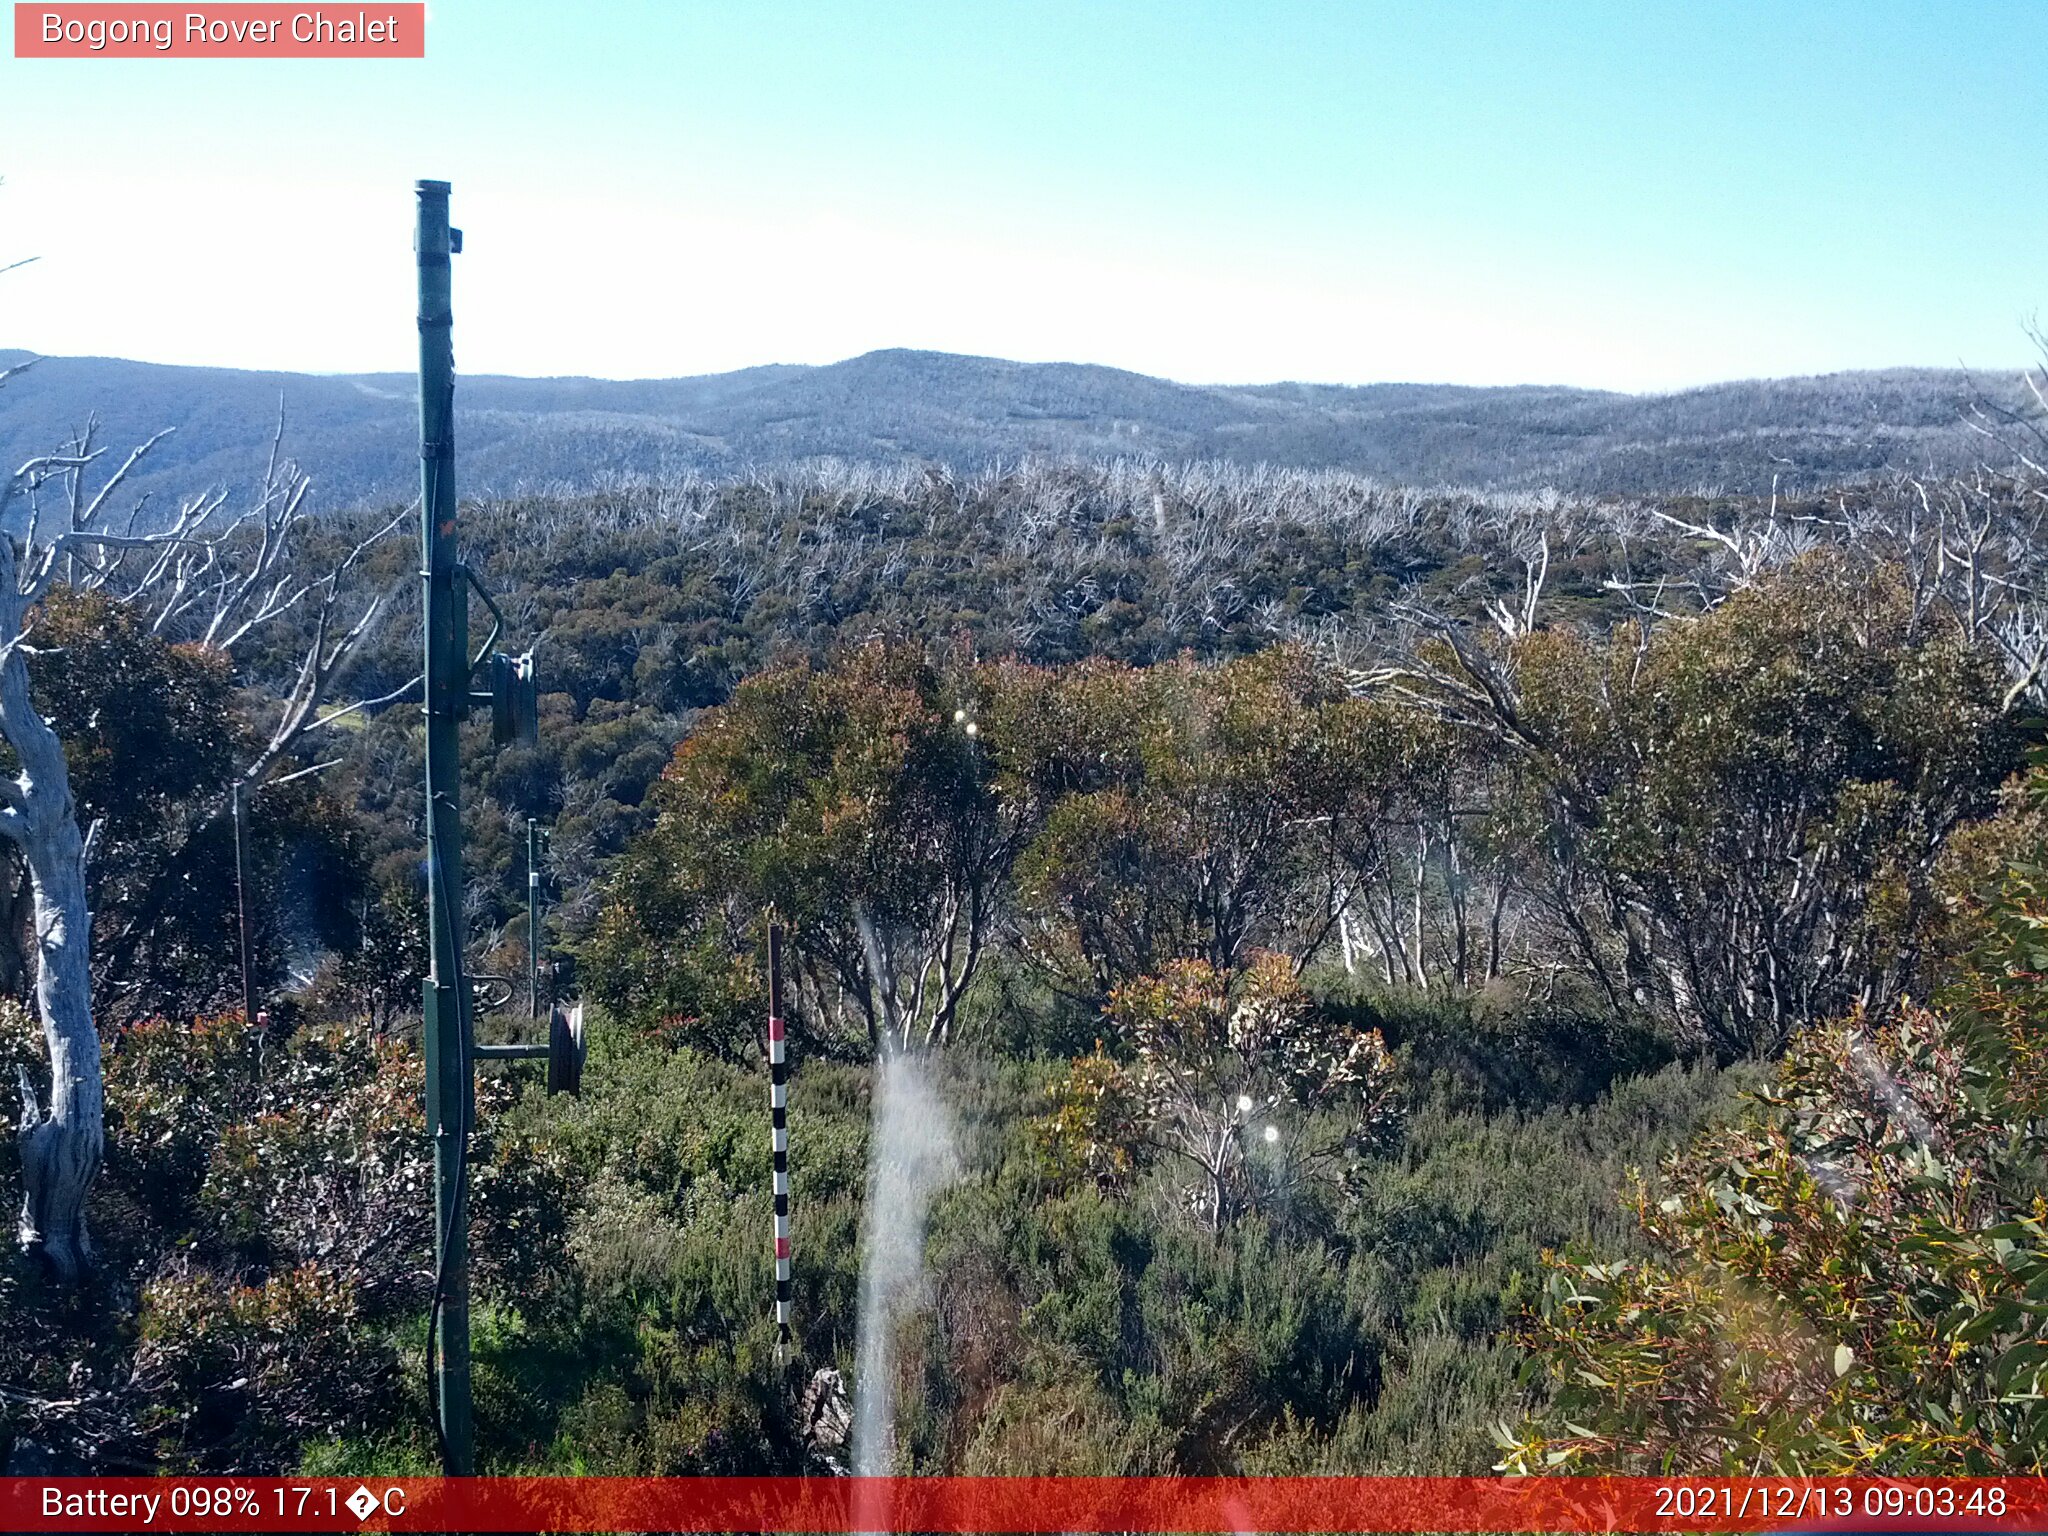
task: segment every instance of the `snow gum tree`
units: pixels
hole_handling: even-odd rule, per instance
[[[151,526],[120,497],[129,475],[164,433],[135,448],[118,468],[93,483],[102,454],[91,424],[61,451],[30,458],[0,483],[0,835],[18,850],[30,889],[34,993],[49,1063],[46,1088],[21,1068],[19,1140],[25,1191],[17,1234],[61,1279],[75,1279],[92,1260],[86,1202],[104,1153],[104,1099],[100,1046],[92,1005],[87,865],[97,828],[82,827],[63,742],[31,690],[42,605],[55,589],[101,593],[142,608],[154,632],[228,651],[251,632],[291,614],[303,620],[309,638],[297,680],[264,745],[241,775],[252,789],[265,782],[306,735],[346,712],[320,710],[329,689],[384,609],[382,594],[354,606],[354,622],[342,618],[348,577],[370,544],[397,525],[396,518],[319,575],[303,576],[293,567],[292,534],[304,512],[310,482],[273,449],[260,491],[245,508],[230,510],[226,491],[193,497]]]

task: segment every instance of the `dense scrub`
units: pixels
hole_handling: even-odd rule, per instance
[[[527,815],[550,821],[567,919],[579,929],[596,915],[603,869],[652,818],[646,794],[700,709],[726,703],[740,679],[798,657],[817,665],[879,637],[1049,667],[1097,658],[1145,667],[1185,655],[1217,661],[1291,641],[1339,667],[1367,674],[1411,647],[1419,614],[1447,615],[1489,631],[1549,630],[1603,636],[1624,620],[1685,620],[1800,556],[1831,552],[1855,569],[1884,565],[1897,575],[1909,635],[1958,632],[2016,674],[2032,666],[2039,639],[2022,609],[2039,561],[2041,501],[2020,482],[1880,483],[1769,505],[1738,498],[1593,501],[1544,491],[1506,495],[1418,491],[1337,473],[1127,462],[1103,466],[1029,464],[975,474],[826,465],[729,481],[677,480],[573,497],[528,497],[465,509],[465,540],[523,634],[538,635],[544,730],[538,749],[472,751],[468,818],[472,868],[484,885],[478,937],[516,920],[525,902],[519,831]],[[418,845],[417,712],[401,703],[375,713],[331,783],[370,816],[378,921],[396,922]],[[380,698],[417,670],[413,558],[398,540],[373,551],[371,578],[392,582],[401,597],[349,680],[355,695]],[[300,642],[285,626],[247,676],[267,691],[287,686]],[[1854,602],[1841,587],[1825,612],[1841,616]],[[360,531],[345,518],[333,527],[337,542]]]
[[[1522,1379],[1517,1344],[1598,1349],[1535,1332],[1548,1249],[1636,1261],[1719,1240],[1627,1211],[1628,1177],[1727,1119],[1762,1058],[1832,1061],[1803,1030],[1834,1015],[1884,1020],[1951,977],[1997,904],[1978,893],[2040,829],[1999,785],[2021,763],[2038,671],[2010,576],[2031,567],[2027,498],[1981,483],[1898,523],[1880,487],[1791,508],[1408,495],[1347,477],[1129,465],[957,477],[842,471],[478,508],[475,550],[517,624],[544,633],[542,746],[469,754],[470,954],[479,973],[524,966],[524,819],[555,825],[550,960],[600,1012],[584,1098],[567,1102],[493,1068],[479,1151],[478,1420],[492,1469],[793,1471],[843,1456],[801,1420],[826,1368],[851,1373],[873,1057],[889,1044],[923,1047],[967,1135],[964,1170],[931,1211],[928,1298],[902,1324],[896,1456],[926,1471],[1483,1471],[1549,1389]],[[263,730],[303,635],[238,659],[164,642],[117,609],[54,602],[46,621],[67,645],[40,677],[92,820],[111,1146],[94,1216],[108,1249],[91,1286],[60,1297],[26,1267],[0,1271],[2,1433],[40,1465],[404,1467],[432,1461],[421,1366],[431,1262],[415,1036],[420,947],[418,713],[409,701],[350,718],[330,759],[256,801],[254,966],[269,1022],[238,1018],[232,846],[213,817],[238,734]],[[771,906],[790,926],[798,1348],[777,1360],[770,1317],[760,938]],[[363,653],[352,692],[403,693],[414,637],[401,612]],[[371,551],[372,577],[416,581],[395,542]],[[43,1067],[13,1014],[5,1069]],[[19,992],[18,924],[0,949],[0,986]]]
[[[1661,1026],[1683,1048],[1729,1058],[1775,1052],[1798,1022],[1895,997],[1919,979],[1937,857],[1954,826],[1989,811],[2020,750],[1995,660],[1951,631],[1915,625],[1898,577],[1812,554],[1692,621],[1624,625],[1599,643],[1541,629],[1488,644],[1430,639],[1379,687],[1285,645],[1204,667],[1186,658],[1141,669],[1095,660],[1049,669],[871,643],[823,670],[801,661],[759,672],[701,720],[650,797],[655,822],[618,863],[584,958],[590,992],[645,1029],[681,1025],[704,1047],[744,1053],[761,916],[772,906],[792,922],[796,1017],[810,1046],[945,1041],[985,959],[1000,950],[1092,1022],[1116,989],[1191,960],[1228,975],[1263,950],[1419,987],[1513,982],[1525,991],[1593,993],[1606,1017]]]
[[[1551,1258],[1539,1303],[1519,1325],[1535,1370],[1551,1391],[1546,1413],[1506,1440],[1510,1467],[1770,1473],[1850,1470],[1915,1475],[2038,1473],[2048,1453],[2041,1387],[2048,1365],[2040,1299],[2048,1266],[2041,1151],[2044,926],[2048,919],[2039,823],[2048,777],[2038,770],[2000,828],[2010,852],[1979,873],[1979,904],[1962,925],[1973,941],[1933,1007],[1910,1005],[1818,1024],[1800,1033],[1776,1075],[1739,1117],[1674,1153],[1652,1182],[1637,1182],[1630,1206],[1649,1255],[1608,1244]]]
[[[930,1305],[906,1325],[897,1444],[906,1468],[967,1473],[1288,1470],[1484,1471],[1497,1457],[1490,1426],[1520,1404],[1514,1349],[1502,1337],[1546,1246],[1628,1240],[1616,1194],[1627,1167],[1649,1162],[1726,1103],[1729,1082],[1713,1070],[1676,1067],[1627,1081],[1589,1106],[1490,1116],[1465,1107],[1455,1079],[1418,1098],[1401,1139],[1375,1161],[1362,1198],[1326,1229],[1260,1218],[1212,1235],[1181,1218],[1170,1172],[1114,1197],[1050,1177],[1027,1127],[1045,1105],[1049,1065],[1007,1061],[967,1048],[947,1057],[940,1082],[968,1133],[967,1171],[935,1204],[927,1244]],[[788,1362],[774,1358],[761,1075],[615,1030],[604,1035],[581,1102],[530,1100],[504,1123],[558,1148],[584,1175],[569,1228],[563,1305],[499,1313],[480,1346],[480,1426],[495,1465],[564,1471],[729,1472],[816,1468],[818,1451],[796,1433],[793,1404],[816,1367],[853,1368],[860,1192],[866,1169],[867,1069],[815,1061],[794,1075],[791,1118],[798,1340]],[[1459,1010],[1424,1009],[1413,1028],[1423,1038]],[[367,1467],[389,1453],[373,1442],[352,1453]]]

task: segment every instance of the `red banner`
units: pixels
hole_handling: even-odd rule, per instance
[[[291,1479],[224,1477],[213,1479],[0,1478],[0,1528],[16,1532],[455,1532],[1304,1532],[1437,1532],[2048,1531],[2048,1479],[1344,1478],[678,1478]]]
[[[197,5],[20,3],[14,5],[14,50],[16,58],[423,58],[425,54],[425,4],[416,3],[375,3],[360,6],[239,3]]]

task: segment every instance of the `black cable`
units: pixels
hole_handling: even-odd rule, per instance
[[[445,1303],[446,1258],[465,1199],[469,1161],[470,1116],[469,1065],[464,962],[461,935],[453,924],[446,881],[439,882],[443,921],[449,935],[455,983],[456,1027],[461,1048],[462,1067],[457,1124],[458,1163],[453,1194],[444,1224],[440,1228],[435,1257],[433,1294],[429,1315],[425,1360],[430,1411],[444,1471],[449,1467],[450,1449],[443,1420],[436,1362],[436,1348],[441,1314]],[[430,816],[438,815],[438,808],[430,804]]]
[[[450,1448],[444,1424],[436,1361],[440,1319],[446,1300],[446,1258],[466,1201],[471,1127],[473,1067],[470,1057],[470,1000],[463,956],[463,934],[455,924],[446,880],[440,882],[441,915],[450,951],[460,1063],[457,1122],[457,1167],[446,1219],[439,1227],[426,1345],[429,1405],[444,1471],[449,1468]],[[422,486],[422,514],[430,522],[437,514],[439,485],[444,462],[452,466],[454,419],[454,363],[451,337],[445,386],[435,440],[422,442],[421,453],[427,465]],[[437,830],[441,808],[430,795],[429,818],[430,858],[438,860],[444,844]],[[447,264],[452,253],[460,248],[459,232],[451,230],[448,254],[420,252],[420,264]],[[431,593],[423,594],[423,620],[430,672],[434,639],[429,624]],[[452,326],[452,314],[419,316],[420,328]],[[424,672],[421,689],[430,732],[435,701]],[[424,389],[426,367],[423,350],[422,373],[423,428],[426,415]],[[465,669],[460,686],[467,693],[473,666]],[[461,637],[461,656],[468,658],[466,634]],[[453,832],[460,845],[459,812]],[[438,1070],[438,1063],[428,1063],[428,1071]],[[430,888],[436,883],[430,866]]]

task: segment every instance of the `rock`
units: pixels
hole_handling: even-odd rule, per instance
[[[809,1448],[834,1464],[838,1461],[829,1453],[845,1450],[851,1430],[852,1408],[841,1372],[825,1366],[814,1373],[800,1400],[797,1415],[797,1433]]]

